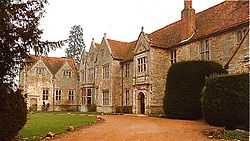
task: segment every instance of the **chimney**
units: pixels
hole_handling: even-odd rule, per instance
[[[181,19],[183,27],[182,32],[183,30],[182,34],[182,38],[185,39],[189,38],[195,31],[196,27],[195,16],[195,11],[192,7],[192,0],[184,0],[184,9],[182,11],[181,15]]]

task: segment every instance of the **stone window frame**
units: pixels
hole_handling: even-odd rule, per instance
[[[130,96],[129,89],[127,87],[125,90],[124,98],[125,96],[124,100],[124,104],[125,106],[129,106],[130,104]]]
[[[72,76],[72,71],[68,70],[64,70],[63,73],[64,77],[71,78]]]
[[[145,56],[138,58],[137,61],[138,72],[141,73],[148,71],[147,70],[147,65],[146,67],[147,61],[147,57]]]
[[[82,82],[86,82],[86,71],[82,70],[81,73],[81,80]]]
[[[171,50],[170,51],[170,60],[171,64],[173,64],[177,62],[177,49],[173,49]]]
[[[125,77],[129,77],[130,73],[129,71],[130,67],[130,63],[126,63],[125,66]]]
[[[104,90],[102,94],[102,101],[103,99],[102,103],[103,101],[103,106],[109,106],[110,104],[111,103],[109,90]]]
[[[200,51],[199,49],[200,59],[203,60],[210,60],[211,59],[210,54],[210,46],[209,39],[204,39],[206,40],[202,40],[200,44]]]
[[[62,97],[62,90],[60,89],[56,89],[55,92],[55,100],[57,101],[61,101],[62,100],[61,95]]]
[[[86,89],[85,88],[81,88],[82,93],[81,91],[82,104],[85,105],[86,103]]]
[[[86,103],[87,105],[91,105],[93,103],[92,100],[92,89],[91,88],[87,88],[86,99]],[[88,103],[88,99],[90,99],[90,103]]]
[[[109,64],[105,64],[104,66],[103,64],[103,79],[109,79],[110,75],[109,71],[110,71],[109,67],[110,69]]]
[[[42,100],[48,100],[49,94],[49,89],[47,88],[43,88],[42,93]]]
[[[73,89],[69,89],[68,92],[68,100],[70,101],[74,101],[75,99],[75,90]]]
[[[36,67],[36,74],[39,75],[45,75],[45,67]]]
[[[93,104],[92,95],[92,88],[82,88],[82,104],[85,105],[89,105]],[[90,99],[90,103],[88,103],[88,99]],[[90,93],[87,92],[90,90]]]

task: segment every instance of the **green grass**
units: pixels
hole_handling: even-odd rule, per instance
[[[249,141],[249,136],[248,132],[241,132],[234,130],[227,130],[224,135],[223,138],[226,139],[236,139],[242,141]]]
[[[77,128],[84,125],[88,125],[92,124],[96,122],[96,117],[94,116],[87,116],[81,115],[82,113],[74,113],[69,114],[66,112],[50,112],[46,113],[37,113],[29,114],[28,117],[27,122],[23,129],[21,130],[20,131],[18,137],[21,138],[27,138],[30,140],[39,140],[39,137],[44,137],[50,131],[57,134],[60,133],[66,132],[66,129],[70,126]]]

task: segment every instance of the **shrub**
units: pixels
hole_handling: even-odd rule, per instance
[[[202,102],[202,107],[205,120],[210,124],[220,126],[224,126],[229,129],[240,128],[249,130],[249,74],[241,74],[239,75],[233,75],[214,78],[209,79],[206,84],[206,88],[203,93]]]
[[[185,62],[180,62],[172,65],[169,70],[167,75],[166,90],[164,100],[164,110],[168,118],[191,119],[197,119],[201,117],[201,104],[200,102],[201,94],[200,94],[205,83],[205,77],[210,75],[214,73],[227,73],[220,64],[214,62],[206,61],[183,61]]]
[[[27,110],[26,104],[24,101],[24,99],[21,94],[20,90],[18,90],[15,92],[11,89],[2,85],[1,87],[0,85],[0,140],[3,141],[7,141],[12,139],[17,135],[19,130],[23,127],[26,122]]]

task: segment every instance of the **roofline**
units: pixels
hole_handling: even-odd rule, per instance
[[[249,24],[249,20],[246,20],[240,23],[238,23],[230,27],[224,28],[225,29],[215,31],[200,37],[188,40],[188,41],[176,44],[168,48],[163,47],[163,46],[167,46],[162,44],[162,46],[156,45],[152,42],[151,47],[159,48],[164,49],[170,49],[180,46],[185,45],[189,43],[197,41],[208,37],[213,36],[227,32],[231,31],[232,30],[241,26],[243,26]]]

